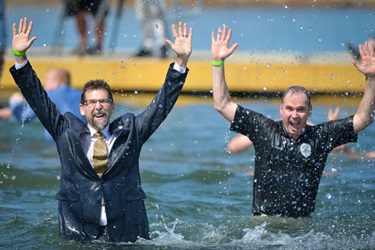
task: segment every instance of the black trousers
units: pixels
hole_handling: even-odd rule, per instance
[[[99,228],[99,232],[96,240],[95,241],[103,242],[107,242],[109,241],[108,232],[107,226],[100,226]]]

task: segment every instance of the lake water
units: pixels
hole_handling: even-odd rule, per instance
[[[55,146],[43,141],[43,127],[37,122],[22,124],[12,121],[0,123],[0,248],[5,249],[128,249],[375,249],[375,159],[371,160],[362,159],[354,160],[340,153],[330,155],[326,167],[327,175],[322,177],[315,212],[311,218],[300,219],[252,216],[251,208],[253,178],[251,174],[254,153],[252,149],[237,155],[230,155],[225,150],[226,143],[234,135],[229,130],[229,123],[214,110],[211,97],[195,97],[181,96],[176,106],[161,127],[144,146],[140,160],[141,177],[144,189],[148,197],[146,203],[153,240],[137,242],[133,244],[83,244],[61,238],[58,231],[57,203],[54,196],[59,186],[60,166]],[[123,97],[116,93],[117,104],[115,116],[128,111],[138,113],[145,108],[146,103],[151,100],[152,96],[134,95],[127,94]],[[278,117],[278,100],[259,98],[261,99],[237,99],[241,104],[273,117]],[[350,144],[360,155],[370,151],[375,151],[375,124],[371,124],[359,137],[359,142]],[[313,99],[314,111],[311,121],[317,123],[325,121],[329,106],[317,98]],[[335,97],[344,103],[341,108],[340,118],[355,112],[358,101],[347,98]],[[336,102],[332,96],[331,103]]]
[[[252,149],[238,155],[230,155],[225,150],[226,144],[233,135],[229,130],[229,125],[213,108],[211,97],[191,97],[181,96],[177,105],[161,127],[144,146],[141,157],[141,176],[147,197],[146,203],[153,240],[138,242],[134,244],[82,244],[60,238],[58,230],[57,203],[54,198],[59,186],[60,166],[55,146],[43,141],[43,129],[39,123],[20,124],[13,121],[0,123],[0,249],[120,249],[124,248],[137,249],[375,249],[375,160],[364,159],[354,160],[342,154],[334,154],[329,157],[326,167],[327,174],[322,179],[317,199],[316,211],[311,218],[294,219],[271,217],[253,217],[251,211],[253,178],[251,174],[254,153]],[[194,28],[194,50],[208,50],[210,45],[210,31],[225,23],[234,29],[233,41],[241,43],[239,49],[250,55],[252,51],[306,53],[318,53],[322,51],[346,51],[345,42],[361,43],[373,34],[375,25],[374,9],[320,8],[297,9],[289,6],[274,9],[233,7],[222,9],[204,8],[193,14],[186,9],[174,9],[169,12],[169,21],[176,21],[181,11],[186,17],[188,24]],[[53,5],[34,6],[25,4],[21,6],[9,5],[6,14],[8,25],[27,15],[35,24],[33,34],[39,37],[34,46],[52,48],[54,41],[54,35],[60,19],[61,7]],[[117,32],[116,48],[136,51],[140,45],[139,26],[132,9],[125,9],[118,23],[120,28],[115,31],[114,10],[108,18],[109,26],[105,37],[106,48],[110,48],[113,31]],[[150,96],[128,95],[121,98],[119,94],[116,115],[128,111],[139,113],[146,106],[144,99],[151,100]],[[241,104],[277,118],[278,102],[270,99],[240,99]],[[350,145],[361,155],[375,149],[375,123],[359,135],[359,143]],[[339,99],[342,104],[340,118],[354,113],[358,104],[357,97],[332,97],[328,103],[333,106]],[[76,48],[78,42],[73,19],[66,20],[62,43],[68,49]],[[328,105],[316,99],[311,121],[317,123],[326,121]]]

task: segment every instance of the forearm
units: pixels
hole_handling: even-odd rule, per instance
[[[161,112],[165,114],[165,115],[169,113],[172,109],[178,98],[181,92],[186,79],[188,72],[187,67],[182,74],[181,71],[176,70],[176,68],[171,65],[168,69],[165,80],[163,86],[150,105],[151,106],[155,105],[157,107],[156,112]],[[161,106],[164,109],[160,109]]]
[[[232,139],[227,145],[227,151],[232,154],[236,154],[244,151],[249,148],[253,146],[253,144],[251,140],[247,137],[241,134],[239,134],[232,138]]]
[[[15,59],[16,63],[20,64],[21,65],[27,60],[27,56],[26,55],[24,56],[19,56],[15,55]]]
[[[357,134],[371,124],[373,121],[375,113],[375,75],[367,75],[366,78],[366,84],[365,88],[364,95],[359,105],[359,107],[354,117],[353,123],[354,131]]]
[[[223,115],[228,121],[232,122],[234,119],[235,111],[237,107],[237,104],[233,103],[231,100],[230,95],[225,79],[225,75],[224,65],[222,66],[212,66],[212,73],[213,93],[214,105],[215,109]]]
[[[56,120],[61,119],[60,112],[53,102],[52,103],[47,94],[44,90],[40,81],[35,72],[31,66],[29,62],[25,66],[17,70],[15,66],[10,69],[10,71],[16,83],[20,89],[27,102],[35,113],[43,125],[51,135],[55,138],[54,133],[56,124],[61,124]]]
[[[165,119],[171,111],[175,104],[180,94],[182,89],[188,73],[188,68],[183,74],[175,70],[171,65],[168,69],[164,84],[145,111],[144,111],[136,117],[137,123],[140,130],[138,131],[142,141],[145,142],[160,125]]]

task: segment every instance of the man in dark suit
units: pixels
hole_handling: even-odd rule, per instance
[[[67,112],[63,115],[56,106],[48,97],[31,65],[26,56],[26,52],[37,37],[30,37],[33,24],[25,18],[20,20],[18,31],[13,23],[13,32],[12,51],[15,55],[16,63],[10,70],[16,83],[27,101],[56,143],[60,158],[61,166],[61,178],[60,189],[56,196],[58,201],[60,233],[66,238],[83,241],[126,242],[134,242],[139,238],[150,239],[147,215],[144,203],[146,196],[142,189],[139,170],[139,158],[142,146],[164,120],[175,104],[186,78],[188,70],[186,66],[192,51],[192,29],[188,29],[186,24],[179,23],[178,27],[172,25],[173,34],[175,41],[166,40],[177,55],[176,62],[170,65],[165,82],[161,89],[146,110],[138,115],[127,113],[110,122],[110,118],[115,109],[111,91],[109,86],[104,80],[91,80],[85,84],[81,97],[80,112],[87,120],[87,125],[71,113]],[[103,142],[102,146],[94,146],[98,142]]]

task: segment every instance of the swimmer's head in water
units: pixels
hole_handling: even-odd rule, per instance
[[[295,139],[297,139],[301,134],[307,123],[307,121],[312,112],[312,107],[309,93],[304,87],[298,86],[292,86],[285,91],[282,97],[280,107],[280,116],[282,120],[285,131]]]

